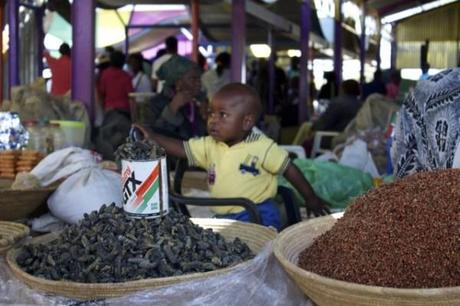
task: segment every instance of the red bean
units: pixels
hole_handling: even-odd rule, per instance
[[[431,288],[460,286],[460,170],[450,169],[431,172],[422,172],[390,184],[386,184],[358,198],[346,211],[343,218],[339,219],[332,229],[316,239],[312,245],[301,253],[299,260],[299,266],[306,270],[332,278],[362,284],[401,288]]]

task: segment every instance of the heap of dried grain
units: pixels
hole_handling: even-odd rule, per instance
[[[440,171],[419,173],[390,184],[385,185],[358,198],[355,202],[337,222],[332,229],[317,239],[312,246],[302,252],[299,259],[299,266],[306,270],[328,277],[349,282],[371,285],[401,288],[431,288],[460,286],[460,170],[449,169]]]

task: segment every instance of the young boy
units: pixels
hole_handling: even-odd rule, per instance
[[[323,201],[316,196],[310,185],[295,165],[291,163],[287,152],[279,147],[275,142],[256,129],[255,125],[261,112],[261,105],[260,100],[256,92],[247,86],[239,83],[233,83],[225,86],[216,93],[209,104],[207,127],[209,136],[182,141],[155,134],[135,124],[144,134],[163,146],[168,154],[187,159],[190,165],[201,167],[208,171],[208,182],[212,196],[218,198],[245,197],[257,204],[264,225],[270,225],[280,229],[280,217],[278,209],[273,199],[277,190],[277,174],[283,174],[286,178],[304,197],[308,210],[316,216],[328,214],[329,210]],[[234,206],[212,208],[219,217],[236,219],[242,221],[248,221],[248,214],[243,208]]]

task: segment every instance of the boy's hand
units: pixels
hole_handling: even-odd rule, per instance
[[[145,127],[140,124],[136,123],[133,123],[132,126],[132,128],[137,129],[140,131],[144,139],[153,139],[153,131]]]
[[[306,201],[307,215],[309,218],[312,214],[316,217],[320,216],[324,216],[331,213],[327,203],[319,197],[315,196],[316,197],[312,197],[307,203]]]

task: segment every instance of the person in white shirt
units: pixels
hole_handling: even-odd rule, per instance
[[[225,85],[231,83],[231,76],[230,71],[231,57],[229,53],[225,52],[220,52],[222,53],[218,54],[215,60],[216,68],[209,70],[203,74],[201,79],[203,88],[206,92],[208,100],[211,100],[212,96],[221,88]]]
[[[168,61],[171,57],[173,55],[177,54],[178,48],[178,43],[177,38],[173,36],[168,36],[165,41],[166,49],[166,53],[163,55],[159,57],[153,62],[151,80],[152,78],[152,85],[151,85],[153,89],[156,93],[160,93],[161,92],[163,88],[164,82],[158,79],[157,73],[162,64]]]
[[[132,84],[135,91],[137,93],[151,92],[151,86],[149,78],[143,71],[143,58],[142,54],[138,53],[133,54],[129,55],[127,64],[132,75]]]

